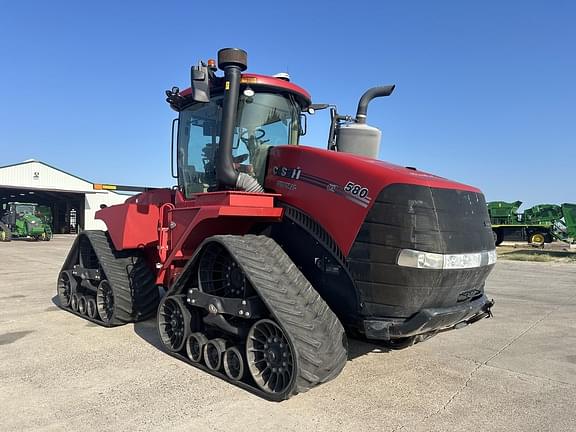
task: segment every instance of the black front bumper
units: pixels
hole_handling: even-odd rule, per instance
[[[411,317],[405,320],[391,319],[363,320],[365,336],[369,339],[380,340],[388,340],[460,328],[473,323],[481,319],[486,318],[491,316],[491,308],[494,304],[494,300],[488,300],[486,296],[482,294],[482,297],[469,302],[448,307],[423,309]]]

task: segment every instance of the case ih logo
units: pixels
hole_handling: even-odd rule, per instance
[[[281,166],[283,167],[273,167],[272,171],[273,175],[297,180],[300,179],[301,174],[302,170],[299,168],[293,168],[285,167]]]
[[[480,290],[476,289],[471,289],[473,290],[464,291],[458,294],[457,302],[461,302],[472,298],[478,296],[483,293]]]
[[[320,177],[315,176],[307,173],[303,173],[300,167],[294,168],[282,166],[276,166],[272,168],[272,175],[294,180],[297,180],[323,189],[347,199],[365,208],[369,206],[371,199],[369,196],[369,189],[359,184],[349,181],[343,186]],[[285,189],[296,190],[296,185],[285,182],[276,182],[277,186]]]

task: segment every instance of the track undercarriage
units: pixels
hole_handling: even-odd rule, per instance
[[[116,252],[106,232],[99,231],[85,231],[78,236],[66,260],[58,278],[57,288],[59,301],[62,308],[106,327],[111,327],[148,319],[156,313],[159,297],[159,290],[140,250]]]
[[[227,236],[211,236],[202,245],[161,301],[157,311],[157,323],[160,339],[169,353],[199,368],[271,400],[283,400],[336,377],[345,365],[347,358],[347,343],[344,330],[338,319],[282,249],[270,238],[263,236]],[[138,251],[115,252],[105,232],[85,232],[79,236],[59,276],[58,293],[62,308],[106,327],[149,318],[156,309],[158,294],[152,275]]]

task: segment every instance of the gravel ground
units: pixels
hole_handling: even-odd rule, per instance
[[[192,430],[237,431],[257,430],[318,431],[450,431],[473,430],[510,431],[576,431],[576,264],[500,261],[487,283],[488,294],[496,299],[495,317],[461,330],[446,333],[404,351],[377,352],[373,345],[351,340],[351,359],[338,379],[283,403],[270,403],[196,369],[161,352],[153,321],[106,330],[57,308],[54,303],[56,275],[73,240],[68,236],[56,236],[52,242],[15,241],[0,244],[0,431],[35,430],[71,431],[86,430],[109,431],[135,430],[187,431]]]

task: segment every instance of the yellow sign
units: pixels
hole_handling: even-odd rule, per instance
[[[114,185],[104,184],[93,184],[93,189],[96,190],[115,190],[118,188]]]

